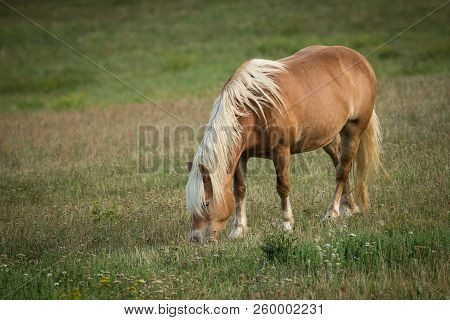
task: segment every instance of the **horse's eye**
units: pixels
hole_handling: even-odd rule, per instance
[[[208,207],[209,206],[209,202],[207,202],[209,201],[205,202],[205,206]]]

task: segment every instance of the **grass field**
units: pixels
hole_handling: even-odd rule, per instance
[[[184,190],[188,176],[184,166],[194,150],[195,141],[174,139],[178,123],[5,7],[0,6],[0,299],[200,299],[450,299],[449,255],[450,251],[449,147],[450,122],[449,103],[450,76],[449,5],[368,58],[380,79],[377,106],[384,137],[383,162],[391,178],[377,177],[370,190],[372,211],[332,223],[320,223],[334,188],[334,170],[328,156],[321,150],[298,156],[293,167],[291,199],[296,223],[292,236],[277,231],[280,220],[274,175],[267,160],[251,159],[247,204],[250,232],[244,239],[233,241],[226,239],[230,224],[219,242],[196,246],[186,242],[190,219],[185,209]],[[233,3],[183,1],[175,3],[137,1],[100,3],[79,1],[44,1],[38,2],[10,1],[15,7],[196,128],[207,122],[213,100],[232,71],[250,57],[279,58],[311,44],[345,44],[367,54],[443,2],[439,1],[411,1],[325,2],[318,6],[314,1],[265,4],[258,2]],[[157,148],[138,149],[138,127],[152,126],[160,130]],[[137,170],[141,153],[150,155],[160,170]]]

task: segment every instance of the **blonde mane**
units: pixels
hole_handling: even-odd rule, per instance
[[[203,181],[199,167],[200,163],[209,170],[213,193],[213,201],[224,204],[224,183],[231,160],[232,152],[240,146],[242,129],[238,117],[249,116],[253,112],[259,117],[263,118],[267,125],[267,121],[264,112],[264,108],[275,108],[281,113],[281,108],[285,108],[279,86],[275,80],[274,73],[285,71],[285,65],[277,61],[258,59],[252,59],[243,64],[233,75],[225,85],[219,97],[215,100],[212,112],[202,140],[194,158],[186,190],[187,206],[189,212],[195,215],[205,215],[205,197]]]

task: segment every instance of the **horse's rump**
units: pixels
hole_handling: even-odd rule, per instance
[[[367,61],[362,55],[350,49],[343,47],[335,47],[316,46],[303,49],[291,56],[279,60],[286,65],[287,72],[277,76],[283,93],[288,112],[287,121],[272,111],[272,118],[273,126],[285,126],[296,127],[294,149],[300,152],[310,151],[321,147],[325,145],[338,134],[348,120],[356,120],[366,123],[370,120],[376,92],[376,81],[374,73]]]

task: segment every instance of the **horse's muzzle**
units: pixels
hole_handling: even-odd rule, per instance
[[[197,230],[194,230],[189,233],[189,241],[193,243],[202,243],[203,239],[203,235],[201,231]]]

